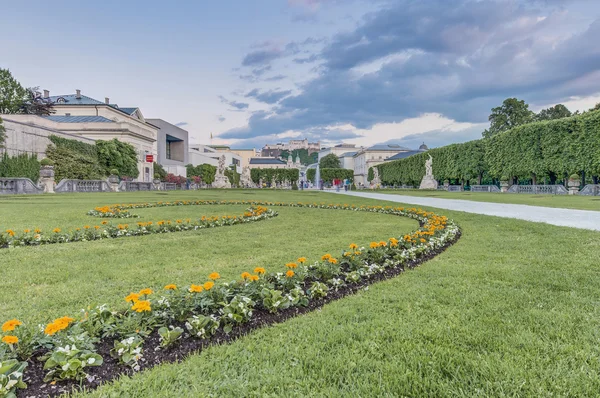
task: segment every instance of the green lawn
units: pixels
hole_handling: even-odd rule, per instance
[[[549,207],[600,211],[600,197],[585,196],[555,195],[537,194],[539,195],[498,193],[458,192],[437,191],[410,189],[382,189],[374,191],[380,193],[413,196],[453,199],[460,199],[474,201],[500,203],[522,204],[527,205]]]
[[[359,294],[327,305],[323,309],[253,333],[228,345],[212,347],[177,364],[163,365],[131,377],[125,377],[94,392],[89,396],[106,397],[245,396],[467,396],[597,396],[600,386],[600,296],[600,233],[464,213],[441,210],[437,211],[454,219],[463,228],[463,236],[454,247],[415,270],[373,286]],[[0,311],[2,319],[17,316],[31,322],[76,311],[85,304],[96,302],[119,303],[125,293],[147,286],[158,287],[168,282],[187,284],[215,270],[230,277],[257,265],[273,266],[302,255],[313,257],[355,241],[359,244],[401,234],[416,227],[415,222],[385,215],[328,210],[279,208],[280,217],[258,223],[191,232],[6,250],[1,250]],[[82,225],[90,222],[84,211],[101,204],[183,199],[259,199],[275,201],[347,201],[354,204],[384,204],[380,201],[306,192],[214,191],[185,193],[89,194],[50,197],[0,198],[1,228],[25,228],[35,223],[44,228]],[[241,206],[201,206],[137,211],[145,219],[176,217],[239,213]]]

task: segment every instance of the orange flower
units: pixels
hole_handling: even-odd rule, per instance
[[[425,243],[427,241],[423,238],[421,238],[420,241],[421,243]]]
[[[208,277],[209,279],[213,280],[213,281],[221,278],[219,274],[220,273],[215,272],[211,273]]]
[[[37,228],[33,231],[37,234],[38,234],[42,232],[41,229]]]
[[[332,264],[337,264],[338,262],[338,260],[332,257],[333,258],[331,258],[327,261]]]
[[[15,232],[13,230],[9,229],[7,231],[6,229],[6,233],[10,236],[13,237],[15,236]]]
[[[259,280],[259,276],[257,275],[251,275],[249,279],[251,280],[249,281],[257,281]]]
[[[151,289],[148,288],[140,290],[139,294],[142,295],[149,295],[153,293],[153,291]]]
[[[53,232],[56,233],[60,233],[61,231],[61,229],[60,228],[57,228],[53,229]]]
[[[286,273],[286,277],[291,278],[295,275],[294,271],[290,270],[289,269]]]
[[[292,269],[297,268],[297,264],[295,263],[287,263],[286,266],[287,268]]]
[[[143,312],[147,312],[151,311],[151,306],[150,301],[146,300],[142,300],[135,302],[131,309],[139,313]]]
[[[370,248],[374,249],[375,248],[379,247],[379,244],[376,242],[371,242],[370,244]]]
[[[2,329],[3,332],[9,331],[13,331],[16,327],[22,325],[22,323],[16,319],[12,319],[12,320],[7,321],[3,324],[1,329]]]
[[[29,233],[32,231],[30,229],[26,229],[25,228],[24,233]]]
[[[108,223],[109,222],[105,220],[100,223],[103,225],[107,225]]]
[[[18,337],[14,336],[7,335],[2,338],[2,342],[6,343],[6,344],[10,345],[18,343],[19,340]]]
[[[265,268],[261,267],[256,267],[254,270],[255,273],[258,274],[265,274]]]
[[[382,247],[383,247],[387,246],[387,242],[383,241],[381,241],[380,243],[379,241],[379,246]]]
[[[241,275],[242,279],[246,279],[250,277],[252,275],[248,272],[243,272]]]
[[[175,284],[169,284],[164,287],[165,290],[176,290],[177,288]]]
[[[45,334],[49,335],[53,335],[60,330],[59,326],[54,323],[51,323],[47,325],[44,331]]]
[[[135,302],[139,301],[140,294],[131,292],[126,298],[125,296],[125,301],[128,302]]]
[[[210,281],[208,281],[204,283],[203,288],[208,291],[212,289],[214,286],[214,282]]]
[[[203,287],[199,285],[196,285],[192,284],[189,289],[190,292],[195,293],[199,293],[203,291]]]
[[[301,257],[297,259],[298,262],[302,264],[306,262],[307,258],[306,260],[306,257]]]
[[[349,246],[350,249],[357,249],[358,247],[355,243],[351,243]]]
[[[326,254],[322,256],[321,259],[323,261],[325,261],[329,259],[330,257],[331,259],[331,255],[330,254]]]

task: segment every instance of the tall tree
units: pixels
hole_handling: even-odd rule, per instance
[[[507,98],[500,107],[493,108],[489,118],[490,124],[490,128],[482,133],[483,137],[486,138],[490,137],[500,132],[512,129],[517,126],[525,124],[534,121],[535,113],[529,110],[529,105],[522,100],[518,100],[517,98]]]
[[[22,105],[27,99],[27,90],[14,78],[9,70],[0,68],[0,114],[4,114],[19,113]]]
[[[38,91],[39,87],[35,87],[26,89],[27,94],[27,98],[21,105],[20,109],[18,113],[28,114],[35,115],[43,116],[47,116],[55,112],[53,108],[53,103],[48,99],[43,98]]]
[[[4,129],[2,118],[0,118],[0,149],[3,148],[4,148],[5,136],[6,138],[5,131],[5,127]]]
[[[332,153],[325,156],[320,160],[319,165],[321,169],[330,168],[341,168],[341,164],[339,158],[334,154]]]
[[[542,110],[536,115],[535,119],[539,121],[559,119],[572,116],[572,112],[568,108],[562,104],[558,104],[554,106],[543,110]]]
[[[600,110],[600,103],[597,103],[594,107],[589,110],[592,111]]]

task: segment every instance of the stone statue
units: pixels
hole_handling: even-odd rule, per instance
[[[373,172],[374,176],[372,180],[371,181],[371,189],[376,189],[380,187],[381,183],[381,182],[378,169],[377,167],[373,167]]]
[[[254,185],[252,181],[251,176],[250,168],[249,166],[245,166],[242,171],[242,173],[240,179],[240,183],[243,188],[252,188]]]
[[[222,155],[219,159],[217,168],[215,176],[215,180],[212,185],[213,188],[231,188],[231,184],[228,178],[225,174],[225,161],[226,163],[225,155]]]
[[[426,176],[433,176],[432,169],[432,159],[431,155],[427,155],[429,156],[429,160],[428,158],[425,163],[426,171]]]
[[[420,189],[437,189],[438,187],[438,183],[435,179],[433,175],[432,168],[432,159],[431,155],[428,155],[429,159],[426,160],[425,165],[425,175],[422,180],[420,185]]]

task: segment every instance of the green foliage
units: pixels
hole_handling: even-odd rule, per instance
[[[41,166],[53,166],[54,164],[55,163],[51,160],[47,158],[45,158],[41,160],[40,163]]]
[[[97,149],[96,145],[83,142],[75,140],[59,137],[51,134],[48,138],[56,147],[60,147],[72,150],[86,156],[97,159]]]
[[[89,180],[100,179],[104,176],[104,172],[98,163],[97,157],[87,155],[69,147],[60,145],[58,146],[50,145],[46,152],[47,157],[55,163],[55,180],[59,181],[63,179],[80,179]]]
[[[371,182],[374,178],[374,172],[373,167],[370,167],[368,170],[367,181]]]
[[[27,101],[28,96],[28,92],[12,75],[9,70],[0,68],[0,114],[10,114],[19,113],[24,102]]]
[[[239,186],[240,180],[241,175],[237,171],[234,165],[233,165],[223,171],[225,175],[228,179],[232,186]]]
[[[332,153],[325,156],[320,160],[319,165],[321,169],[331,168],[335,169],[336,168],[341,168],[341,164],[340,159],[334,154]]]
[[[187,177],[190,178],[195,176],[199,176],[202,182],[210,185],[214,182],[216,173],[217,167],[209,164],[205,164],[194,166],[191,163],[186,166],[187,173]],[[238,175],[238,185],[239,183],[239,173]]]
[[[136,149],[130,144],[114,139],[109,141],[97,140],[96,144],[98,155],[98,160],[100,165],[104,170],[104,174],[109,174],[111,169],[115,168],[120,171],[122,176],[136,178],[139,174]]]
[[[550,120],[559,119],[572,116],[571,111],[567,107],[562,104],[558,104],[554,106],[543,110],[542,110],[537,114],[535,118],[537,121]]]
[[[306,177],[308,181],[310,181],[314,182],[314,181],[316,174],[316,170],[315,168],[311,168],[306,171]]]
[[[534,120],[535,114],[527,108],[529,105],[522,100],[518,100],[517,98],[507,98],[500,107],[493,108],[489,117],[490,125],[490,129],[483,132],[483,137],[490,137],[498,133],[530,122]]]
[[[251,174],[251,178],[254,183],[258,184],[261,179],[263,180],[263,183],[270,183],[274,178],[276,182],[280,183],[284,181],[296,182],[299,178],[299,170],[294,168],[290,169],[266,169],[254,168],[250,170]]]
[[[158,333],[160,337],[160,346],[164,348],[174,345],[179,339],[183,333],[183,329],[179,327],[171,327],[172,328],[163,327],[159,328]]]
[[[24,389],[28,386],[22,381],[24,371],[28,364],[27,362],[20,362],[14,359],[9,359],[3,360],[0,357],[0,397],[5,397],[9,398],[16,397],[16,389]]]
[[[354,175],[354,171],[350,169],[335,168],[331,169],[320,169],[321,177],[324,181],[332,181],[335,179],[340,179],[342,180],[347,179],[352,180]],[[314,180],[314,175],[313,178]]]
[[[31,179],[34,183],[39,180],[40,164],[35,155],[22,154],[17,156],[11,157],[5,152],[0,159],[0,177],[22,177]]]
[[[0,118],[0,148],[4,148],[4,143],[6,138],[5,129],[2,118]]]
[[[111,351],[111,356],[117,358],[120,364],[128,366],[136,371],[140,369],[139,362],[142,357],[142,350],[143,340],[138,336],[132,336],[122,340],[114,340],[114,347]]]
[[[318,152],[314,152],[309,155],[308,150],[306,149],[296,149],[291,152],[294,163],[298,156],[300,157],[300,161],[302,165],[308,165],[316,163],[318,159]],[[283,150],[280,157],[286,161],[290,153],[288,150]]]
[[[158,174],[158,179],[164,180],[163,179],[166,177],[167,173],[161,165],[155,162],[153,162],[153,168],[155,175],[155,179],[157,174]]]
[[[118,169],[117,169],[114,168],[110,170],[110,175],[113,175],[118,176],[119,174],[119,173]]]
[[[86,376],[84,369],[91,366],[101,366],[103,362],[102,356],[90,351],[77,349],[75,345],[70,346],[68,345],[64,347],[57,347],[51,354],[44,365],[44,370],[49,370],[44,379],[46,382],[54,380],[83,380]]]

